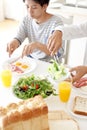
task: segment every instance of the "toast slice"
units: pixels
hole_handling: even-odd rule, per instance
[[[87,98],[85,97],[76,96],[74,100],[73,108],[73,112],[77,114],[87,116]]]

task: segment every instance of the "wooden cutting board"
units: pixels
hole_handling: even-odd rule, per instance
[[[77,121],[76,121],[71,117],[64,111],[50,111],[48,115],[49,122],[50,130],[79,130],[79,126]]]

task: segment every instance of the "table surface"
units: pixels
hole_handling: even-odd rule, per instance
[[[51,96],[46,99],[45,100],[47,103],[49,111],[52,110],[63,110],[67,112],[69,114],[78,122],[80,129],[81,130],[87,130],[87,124],[86,126],[87,121],[87,117],[86,119],[77,117],[71,114],[68,109],[67,105],[68,103],[67,104],[61,103],[62,102],[58,99],[60,98],[56,96],[52,97],[54,96]],[[12,91],[12,87],[8,88],[5,88],[2,84],[0,79],[0,106],[5,106],[9,103],[13,102],[17,102],[21,100],[19,99],[13,95]],[[40,75],[47,75],[47,70],[49,63],[43,61],[37,60],[35,60],[35,61],[37,65],[35,69],[29,74],[32,75],[30,74]],[[79,92],[72,88],[72,91],[70,99],[71,101],[72,99],[75,95],[81,94]],[[0,59],[2,61],[0,65],[0,72],[2,69],[2,65],[4,61],[8,59],[8,56],[5,56],[7,57],[3,59],[1,56]],[[17,79],[18,77],[19,79],[19,76],[17,77],[18,76],[13,76],[13,85],[14,83]],[[54,86],[57,90],[58,85],[56,82],[54,85]]]

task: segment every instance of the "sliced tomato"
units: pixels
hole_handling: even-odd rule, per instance
[[[21,88],[25,91],[29,90],[28,89],[28,86],[26,85]]]
[[[32,83],[31,86],[34,87],[34,83]]]
[[[36,83],[36,89],[40,88],[39,87],[38,83],[37,85]]]

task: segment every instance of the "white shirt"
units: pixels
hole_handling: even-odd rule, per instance
[[[58,30],[62,31],[63,35],[62,39],[63,37],[63,40],[69,40],[77,38],[87,37],[87,20],[86,22],[76,25],[60,26],[56,27],[55,30]]]

